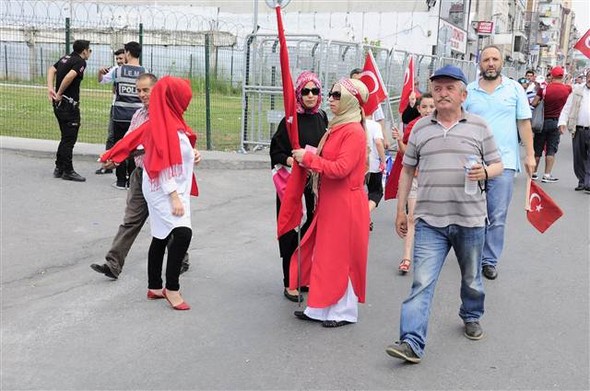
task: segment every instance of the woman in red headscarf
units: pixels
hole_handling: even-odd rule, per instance
[[[321,83],[315,74],[309,71],[304,71],[299,76],[295,84],[295,92],[297,107],[298,130],[300,143],[303,147],[308,146],[317,147],[328,126],[327,114],[321,108]],[[271,141],[270,148],[271,165],[274,172],[292,166],[294,160],[291,155],[292,147],[288,136],[285,117],[283,118],[278,127],[276,132]],[[289,289],[289,276],[290,260],[298,245],[298,234],[294,229],[279,237],[279,248],[283,266],[283,281],[284,287],[283,294],[287,299],[296,302],[300,299],[298,289]],[[306,213],[306,222],[302,225],[300,236],[304,235],[313,218],[314,202],[314,196],[309,184],[304,190]],[[278,217],[281,204],[281,194],[277,188],[276,204]]]
[[[183,115],[192,99],[192,92],[188,81],[173,77],[164,77],[154,85],[151,95],[149,110],[149,120],[102,155],[100,161],[110,160],[116,163],[124,160],[126,156],[140,144],[144,146],[145,152],[142,190],[148,205],[151,231],[153,237],[148,256],[148,299],[166,298],[175,310],[187,310],[191,307],[181,298],[179,280],[181,261],[188,248],[192,236],[190,210],[190,194],[196,195],[196,183],[193,176],[196,136],[184,120]],[[166,272],[166,286],[163,290],[162,277],[162,265],[166,245],[172,236],[173,240],[169,248]]]
[[[293,158],[314,173],[314,190],[318,193],[314,219],[302,241],[300,269],[301,285],[309,285],[309,294],[305,311],[295,311],[295,316],[304,320],[321,321],[324,327],[337,327],[356,322],[358,317],[358,302],[365,302],[366,269],[368,253],[369,225],[368,199],[364,190],[364,183],[367,164],[367,149],[362,106],[368,99],[369,93],[362,81],[351,79],[342,79],[330,90],[328,103],[334,115],[329,124],[329,129],[320,142],[317,154],[302,149],[292,150]],[[299,263],[294,255],[291,260],[290,287],[296,287]]]

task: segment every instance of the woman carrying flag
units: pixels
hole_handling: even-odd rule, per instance
[[[306,310],[295,312],[295,316],[303,320],[320,321],[324,327],[337,327],[356,322],[358,317],[358,302],[365,302],[366,269],[368,252],[369,222],[368,200],[364,188],[364,182],[367,160],[366,139],[362,107],[369,97],[368,89],[360,80],[342,79],[332,87],[329,96],[329,106],[335,116],[329,123],[328,131],[321,140],[316,153],[302,149],[292,150],[293,158],[304,167],[312,171],[314,192],[318,192],[315,216],[301,243],[301,267],[298,271],[297,253],[291,258],[290,287],[295,288],[298,284],[297,277],[300,272],[302,286],[309,285],[309,293]]]
[[[317,147],[328,126],[327,114],[321,108],[321,85],[317,76],[313,72],[305,71],[299,75],[295,85],[299,141],[302,146],[308,146]],[[277,130],[271,141],[270,150],[271,164],[277,176],[276,170],[286,170],[293,165],[293,158],[291,152],[293,148],[288,135],[285,118],[283,118],[279,125]],[[289,274],[290,260],[298,245],[298,234],[294,229],[279,237],[279,248],[283,266],[284,295],[287,299],[296,302],[300,299],[298,289],[289,289]],[[307,230],[313,218],[314,202],[314,197],[310,184],[304,190],[306,213],[306,222],[302,225],[300,235],[303,236]],[[277,188],[276,206],[278,216],[281,205],[281,189]]]

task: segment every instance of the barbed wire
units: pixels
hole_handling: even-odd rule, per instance
[[[123,30],[128,28],[135,29],[141,23],[145,30],[164,30],[198,32],[209,31],[217,31],[229,33],[241,38],[248,34],[248,28],[241,23],[193,13],[167,7],[157,7],[150,5],[134,6],[75,1],[42,0],[38,1],[24,0],[3,0],[0,4],[0,15],[3,27],[45,29],[53,30],[63,28],[65,19],[69,17],[73,26],[83,28],[94,28],[102,30]]]

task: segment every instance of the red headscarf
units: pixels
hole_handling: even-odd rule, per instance
[[[145,149],[144,167],[152,183],[156,185],[162,172],[169,176],[178,176],[182,170],[182,159],[177,131],[184,131],[194,147],[196,140],[196,136],[182,117],[192,98],[192,92],[188,80],[167,76],[157,82],[151,92],[149,108],[149,120],[146,124],[150,128],[144,132],[143,145]]]
[[[139,144],[143,144],[145,149],[144,168],[153,185],[158,186],[161,172],[171,177],[179,175],[182,169],[182,159],[177,131],[183,131],[187,136],[193,148],[196,142],[196,135],[184,120],[183,115],[192,99],[192,93],[189,82],[183,79],[167,76],[159,80],[153,87],[150,98],[149,111],[149,120],[121,140],[111,149],[103,154],[99,160],[104,161],[111,160],[118,163],[123,161]]]
[[[321,84],[318,78],[315,74],[310,71],[303,71],[298,77],[295,84],[297,109],[297,112],[302,114],[305,113],[310,114],[314,114],[318,112],[321,105],[322,100],[321,89]],[[302,91],[306,84],[310,82],[310,81],[314,83],[316,87],[320,90],[317,101],[315,106],[311,108],[307,108],[303,102]]]

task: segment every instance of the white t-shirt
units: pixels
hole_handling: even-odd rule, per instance
[[[370,119],[366,119],[365,123],[367,131],[367,144],[369,148],[369,172],[375,173],[379,172],[380,158],[376,147],[375,140],[379,139],[383,141],[383,136],[380,124]]]
[[[380,105],[377,108],[372,114],[373,120],[375,121],[379,121],[384,120],[385,116],[382,108],[380,103]]]
[[[117,65],[115,66],[111,67],[108,72],[104,75],[103,76],[100,82],[100,84],[114,83],[115,73],[119,66]],[[116,94],[113,94],[112,103],[113,105],[116,99]]]
[[[100,82],[100,84],[104,84],[111,83],[113,82],[115,77],[115,73],[119,66],[114,66],[109,69],[109,70],[102,78]]]

